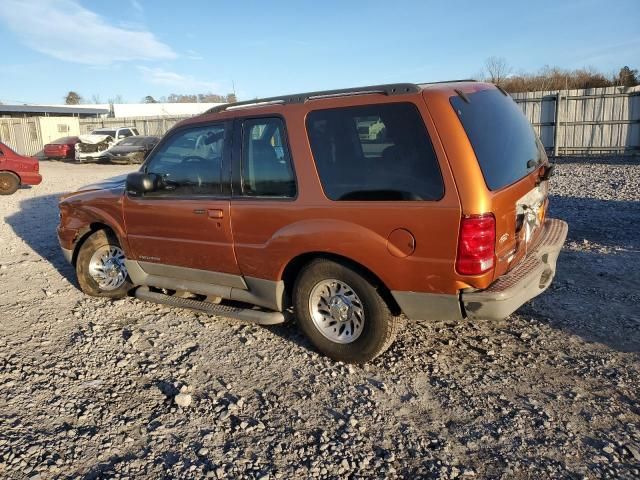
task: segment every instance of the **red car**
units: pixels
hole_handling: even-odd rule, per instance
[[[37,159],[30,157],[20,155],[4,144],[0,142],[0,195],[8,195],[12,194],[18,189],[20,185],[39,185],[43,179],[39,173],[39,163]]]
[[[49,144],[45,145],[43,150],[46,157],[53,159],[73,159],[75,154],[75,145],[81,140],[76,136],[69,136],[67,137],[63,137],[56,140]]]

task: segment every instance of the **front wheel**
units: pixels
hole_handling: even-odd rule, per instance
[[[93,233],[82,245],[78,253],[76,264],[76,272],[79,284],[83,292],[93,296],[115,298],[124,298],[133,286],[128,276],[127,270],[124,262],[125,256],[117,239],[113,234],[104,230],[100,230]]]
[[[20,183],[20,179],[14,174],[10,172],[0,172],[0,195],[10,195],[16,192],[19,187]]]
[[[328,260],[316,260],[307,265],[299,275],[294,288],[294,304],[297,318],[301,328],[314,345],[324,354],[336,360],[352,363],[364,363],[371,360],[386,350],[395,339],[398,321],[391,313],[386,303],[375,286],[355,270],[348,266]]]

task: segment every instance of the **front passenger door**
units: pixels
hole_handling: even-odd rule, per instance
[[[230,163],[231,125],[229,121],[220,123],[195,125],[179,129],[161,143],[149,158],[142,169],[146,172],[159,175],[163,180],[160,188],[141,197],[125,194],[123,206],[131,259],[139,262],[142,269],[151,274],[187,279],[197,279],[202,282],[230,286],[242,286],[243,282],[235,258],[231,233],[229,196],[230,192]]]

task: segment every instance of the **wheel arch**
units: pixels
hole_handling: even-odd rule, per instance
[[[117,239],[118,237],[115,230],[109,225],[101,221],[95,221],[83,228],[79,231],[74,244],[72,259],[72,265],[76,265],[77,256],[82,246],[90,236],[96,232],[101,230],[105,230],[114,235]]]
[[[0,170],[0,174],[4,174],[5,173],[10,174],[14,176],[18,179],[19,184],[22,184],[22,180],[20,175],[16,172],[12,170],[4,169],[5,170]]]
[[[304,267],[314,260],[323,259],[333,261],[350,267],[359,273],[377,288],[381,296],[389,308],[393,315],[401,315],[401,309],[391,294],[390,290],[377,274],[362,264],[348,257],[333,253],[315,251],[303,253],[291,259],[284,268],[282,272],[281,279],[284,283],[285,288],[284,292],[285,300],[284,305],[292,305],[292,299],[293,287],[298,276]]]

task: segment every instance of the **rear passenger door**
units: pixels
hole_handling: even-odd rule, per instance
[[[268,266],[278,259],[270,247],[274,226],[286,224],[290,221],[290,208],[297,197],[297,184],[290,151],[284,118],[277,116],[255,118],[239,119],[234,123],[233,172],[231,210],[233,221],[234,248],[243,274],[250,277],[272,280],[267,273],[273,270]]]

